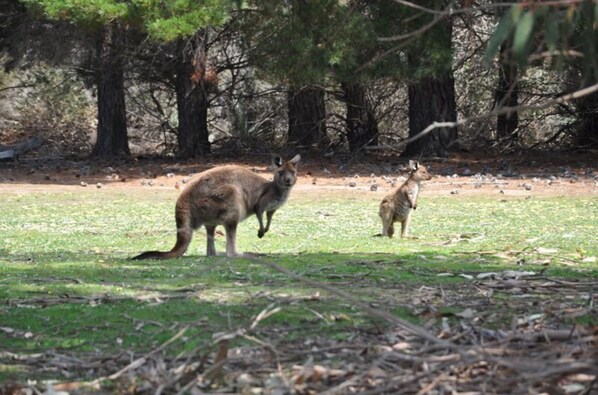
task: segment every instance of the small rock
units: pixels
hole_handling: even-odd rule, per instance
[[[356,183],[352,181],[353,182],[349,182],[348,186],[351,187],[356,187],[357,184]]]
[[[174,173],[167,173],[166,177],[167,176],[169,178],[170,178],[174,177]]]
[[[376,184],[371,184],[370,189],[372,191],[377,191],[378,187],[378,185]]]
[[[102,188],[103,184],[99,183],[97,183],[96,186],[98,188]]]
[[[455,189],[455,190],[450,191],[450,194],[455,194],[453,195],[459,194],[459,190]]]
[[[533,189],[533,186],[532,185],[528,183],[524,183],[522,186],[527,190],[529,191]]]
[[[312,180],[312,185],[316,185],[317,181],[317,178],[314,177]]]
[[[181,183],[182,182],[177,181],[175,184],[175,189],[180,189]]]
[[[142,186],[144,186],[148,183],[147,182],[146,180],[142,180],[141,183]]]
[[[86,182],[82,181],[81,181],[80,185],[83,187],[87,187],[88,184]]]

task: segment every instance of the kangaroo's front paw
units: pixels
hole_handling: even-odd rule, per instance
[[[263,237],[265,234],[266,233],[265,230],[260,229],[259,231],[258,229],[258,238],[263,238]]]
[[[412,208],[415,210],[417,209],[417,203],[415,206],[414,204]]]

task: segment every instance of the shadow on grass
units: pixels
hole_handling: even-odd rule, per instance
[[[199,348],[211,349],[215,333],[230,332],[249,327],[259,314],[275,307],[280,309],[259,324],[261,336],[273,342],[324,336],[330,339],[349,339],[357,331],[384,331],[389,324],[375,318],[353,304],[318,287],[307,285],[267,266],[264,262],[272,262],[304,278],[349,292],[353,298],[415,322],[427,321],[432,317],[453,317],[465,309],[485,309],[494,322],[510,324],[512,316],[527,313],[529,300],[503,302],[505,295],[494,295],[492,302],[469,280],[459,275],[519,268],[493,255],[481,261],[479,255],[457,254],[438,255],[432,252],[417,254],[357,253],[317,253],[264,255],[256,259],[192,256],[162,261],[131,261],[119,256],[92,253],[84,254],[62,251],[51,253],[11,254],[3,249],[0,261],[0,314],[1,320],[0,341],[5,351],[22,354],[42,353],[49,358],[59,355],[118,355],[148,352],[172,338],[182,328],[189,327],[185,335],[168,350],[174,354]],[[0,378],[27,377],[28,368],[11,373],[3,368],[18,364],[0,357]],[[46,371],[49,377],[61,377],[60,371]]]

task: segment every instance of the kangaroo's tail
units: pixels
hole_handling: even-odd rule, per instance
[[[163,259],[177,258],[183,255],[187,251],[192,239],[194,230],[191,224],[190,212],[177,203],[176,211],[177,239],[175,245],[170,251],[163,252],[157,251],[148,251],[134,257],[130,260]]]

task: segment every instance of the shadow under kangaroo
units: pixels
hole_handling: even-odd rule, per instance
[[[177,230],[177,238],[175,246],[168,252],[148,251],[132,258],[133,260],[152,259],[168,259],[182,256],[188,248],[195,230],[205,225],[207,236],[207,256],[215,256],[215,230],[217,225],[224,225],[226,233],[226,255],[230,257],[239,256],[236,250],[236,231],[239,223],[255,213],[259,223],[258,237],[262,238],[269,229],[273,215],[286,201],[296,181],[296,166],[301,158],[298,154],[290,160],[285,162],[280,156],[273,156],[273,162],[276,167],[273,180],[269,181],[250,170],[236,165],[219,166],[201,173],[183,190],[176,203],[175,215]],[[263,224],[263,213],[266,213],[266,225]]]

